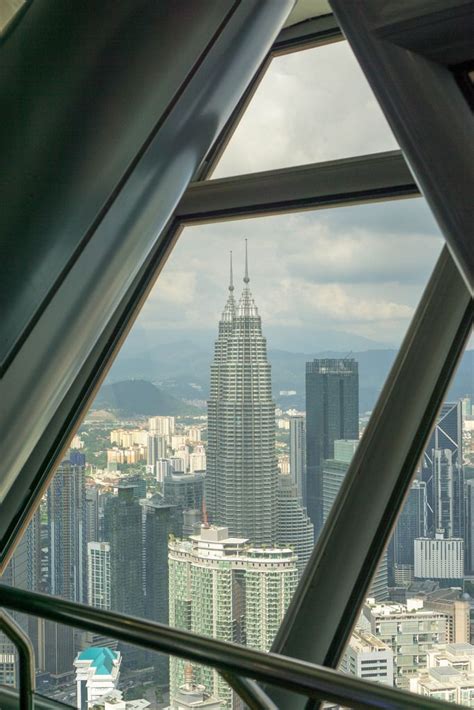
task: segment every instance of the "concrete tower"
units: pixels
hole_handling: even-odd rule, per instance
[[[232,536],[246,537],[255,545],[272,545],[276,542],[277,524],[277,490],[278,472],[275,451],[275,408],[271,391],[271,369],[267,358],[266,341],[262,334],[261,319],[249,288],[248,264],[246,247],[244,288],[237,306],[233,296],[232,263],[228,298],[220,322],[211,371],[210,398],[208,402],[208,447],[205,492],[210,521],[214,524],[227,526]]]

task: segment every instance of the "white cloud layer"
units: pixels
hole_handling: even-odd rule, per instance
[[[243,237],[249,238],[251,285],[266,328],[291,331],[338,330],[396,346],[401,340],[440,251],[442,239],[422,198],[270,217],[187,228],[181,236],[136,325],[147,333],[183,337],[188,332],[214,330],[227,295],[228,251],[234,249],[236,279],[241,281],[243,261]],[[394,149],[396,142],[346,42],[331,45],[274,59],[225,153],[214,177],[307,163]],[[291,349],[290,335],[286,346]]]

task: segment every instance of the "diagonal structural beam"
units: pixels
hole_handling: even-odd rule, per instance
[[[472,326],[473,304],[467,287],[448,249],[444,247],[367,427],[361,440],[318,542],[297,589],[272,648],[275,652],[335,668],[338,664],[400,509],[438,411]],[[278,705],[284,705],[281,694],[271,693]],[[301,707],[295,702],[292,707]]]

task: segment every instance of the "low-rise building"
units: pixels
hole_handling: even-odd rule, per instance
[[[417,694],[463,705],[470,707],[474,707],[474,646],[468,643],[455,643],[440,646],[431,650],[427,654],[427,668],[421,671],[410,679],[410,690]]]

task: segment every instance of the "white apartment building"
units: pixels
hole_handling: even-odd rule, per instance
[[[165,458],[161,458],[156,461],[155,466],[155,474],[157,482],[163,483],[166,476],[170,473],[171,469],[171,465],[170,460]]]
[[[147,445],[148,432],[143,429],[115,429],[110,432],[110,442],[122,448],[128,448],[136,446],[141,446],[146,447]]]
[[[416,538],[414,542],[414,578],[445,579],[460,579],[464,577],[464,540],[461,538],[444,538],[442,533],[438,533],[434,539],[428,538]]]
[[[357,627],[352,634],[349,644],[342,659],[339,670],[345,673],[392,686],[394,681],[394,655],[392,649],[373,634]]]
[[[190,473],[197,471],[206,471],[206,454],[205,449],[203,445],[197,445],[192,452],[189,457],[189,467]]]
[[[175,432],[175,416],[155,416],[148,419],[149,431],[152,434],[156,434],[168,437],[169,439]]]
[[[88,587],[88,604],[95,607],[103,609],[111,609],[111,586],[110,563],[110,544],[107,542],[98,542],[92,541],[87,544]]]
[[[368,630],[388,646],[392,650],[394,658],[394,683],[397,687],[408,689],[410,677],[416,674],[420,668],[425,668],[427,663],[427,653],[435,646],[446,641],[447,620],[445,615],[424,608],[422,599],[409,599],[406,604],[383,602],[377,603],[374,598],[368,598],[359,619],[359,627]]]

